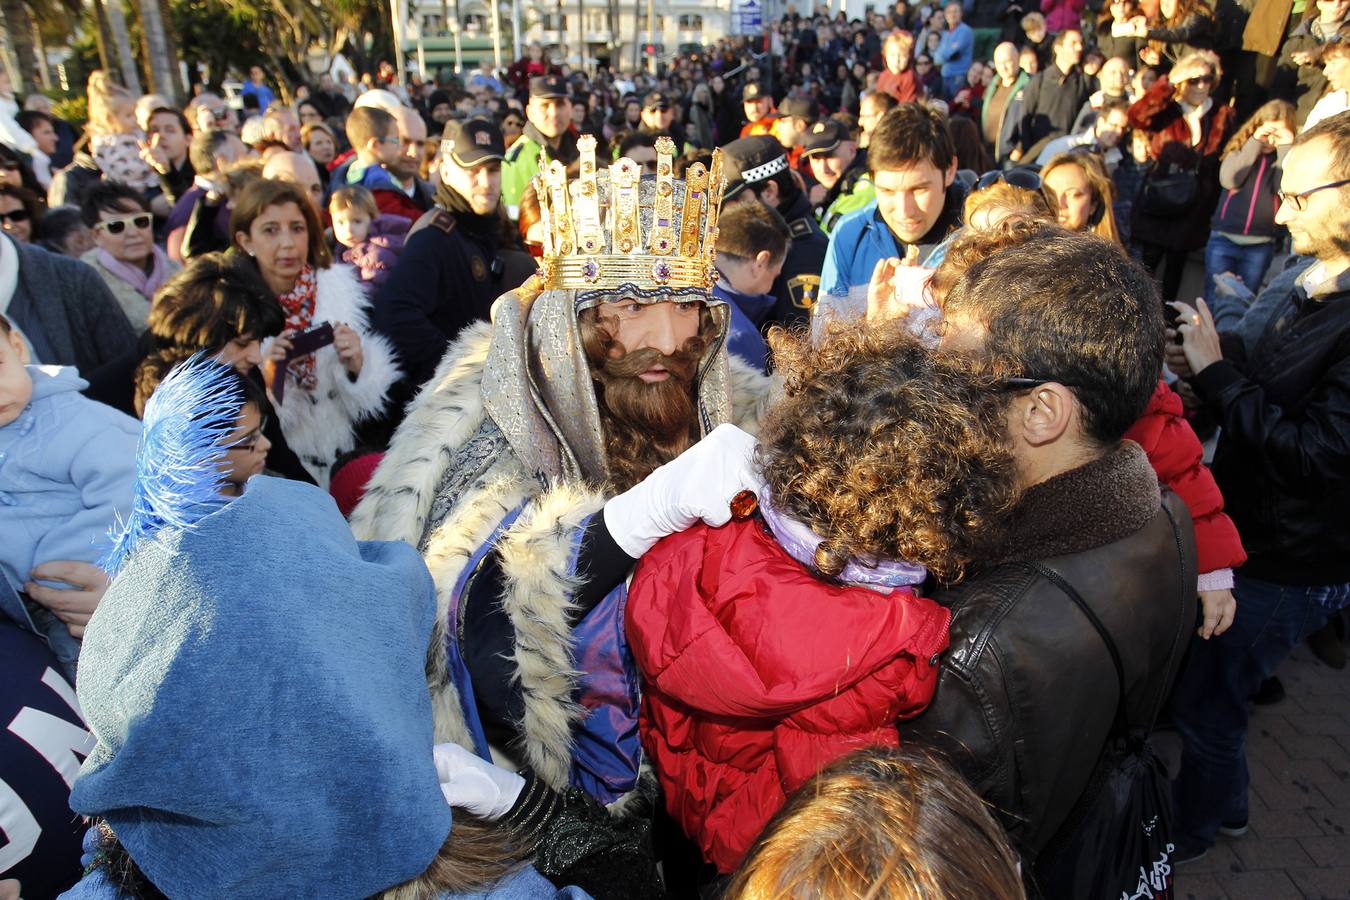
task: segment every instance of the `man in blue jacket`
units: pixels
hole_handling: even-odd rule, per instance
[[[944,11],[947,27],[934,54],[934,62],[940,66],[945,97],[952,98],[965,86],[966,77],[973,60],[974,33],[972,29],[962,21],[963,8],[959,0],[952,0],[946,4]]]
[[[902,104],[886,114],[874,132],[868,151],[868,162],[877,200],[840,220],[831,233],[821,276],[820,300],[815,313],[815,328],[820,329],[828,319],[857,317],[865,313],[868,284],[879,260],[896,257],[921,266],[939,243],[960,224],[966,190],[955,178],[957,163],[952,142],[943,116],[919,104]]]

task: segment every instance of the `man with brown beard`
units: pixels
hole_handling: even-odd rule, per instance
[[[438,587],[438,623],[427,663],[439,741],[453,741],[487,756],[490,748],[557,790],[576,785],[607,804],[637,787],[637,676],[624,635],[625,580],[637,558],[660,537],[700,520],[728,519],[726,499],[746,476],[752,441],[728,422],[753,430],[767,396],[767,380],[726,354],[727,306],[711,295],[717,212],[723,185],[720,155],[674,179],[671,141],[659,138],[656,175],[646,175],[627,158],[598,172],[593,137],[580,139],[580,175],[571,185],[557,160],[535,182],[547,228],[541,272],[494,304],[492,321],[465,328],[409,410],[351,522],[358,539],[405,540],[420,549]]]

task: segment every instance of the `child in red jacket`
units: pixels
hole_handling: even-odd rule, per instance
[[[661,780],[669,812],[721,872],[732,872],[785,798],[825,765],[857,747],[898,744],[897,720],[919,714],[932,698],[939,655],[946,647],[950,612],[917,592],[929,570],[950,583],[978,558],[984,540],[1013,497],[1013,466],[1002,411],[1005,401],[992,381],[935,358],[906,333],[835,333],[818,351],[786,338],[775,343],[776,362],[786,377],[785,395],[763,425],[757,461],[766,485],[756,517],[715,528],[700,524],[662,540],[642,558],[632,580],[625,616],[629,642],[644,679],[640,736]]]

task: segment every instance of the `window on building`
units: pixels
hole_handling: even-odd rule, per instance
[[[432,35],[444,33],[444,29],[441,15],[437,14],[424,14],[422,18],[422,24],[421,29],[423,34]]]
[[[678,17],[678,26],[679,30],[684,30],[701,31],[703,28],[703,17],[699,14],[683,14]]]

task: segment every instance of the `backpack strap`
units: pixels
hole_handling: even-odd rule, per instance
[[[1039,562],[1028,562],[1023,565],[1043,577],[1058,587],[1078,608],[1097,632],[1107,649],[1116,672],[1118,684],[1118,700],[1115,729],[1119,736],[1124,736],[1129,733],[1124,672],[1120,655],[1114,641],[1100,619],[1072,585],[1058,572]]]

